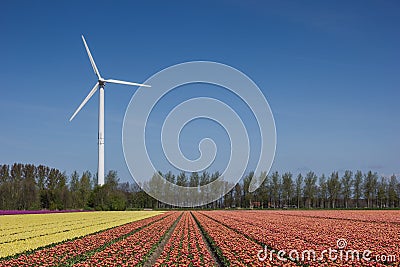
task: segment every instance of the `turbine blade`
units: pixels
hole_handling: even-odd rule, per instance
[[[124,81],[112,79],[108,79],[104,81],[106,82],[120,84],[128,85],[137,86],[148,87],[152,87],[149,85],[136,83]]]
[[[78,113],[82,108],[88,101],[93,95],[97,90],[99,85],[99,83],[96,83],[96,84],[86,97],[74,113],[71,117],[69,121],[72,121],[73,119]]]
[[[82,39],[83,41],[88,55],[92,66],[95,73],[100,80],[101,76],[99,72],[92,56],[88,46],[83,35],[82,34]]]

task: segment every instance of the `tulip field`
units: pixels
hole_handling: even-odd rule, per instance
[[[0,216],[0,266],[187,266],[400,266],[400,211],[340,210],[319,211],[275,210],[257,211],[253,210],[211,211],[195,210],[197,211],[170,211],[162,212],[148,211],[126,212],[85,212],[75,213],[8,215]]]

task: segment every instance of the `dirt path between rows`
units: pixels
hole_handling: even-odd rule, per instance
[[[190,212],[191,216],[193,217],[200,232],[203,240],[206,245],[207,250],[208,250],[212,257],[216,266],[221,267],[225,266],[221,263],[221,262],[213,249],[212,249],[210,244],[206,237],[205,237],[203,232],[201,228],[199,227],[198,222],[196,218],[192,212]]]

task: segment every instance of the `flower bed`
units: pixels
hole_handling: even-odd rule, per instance
[[[162,253],[154,265],[155,267],[162,266],[217,266],[207,248],[206,244],[199,229],[190,212],[184,212],[182,217],[171,236]]]

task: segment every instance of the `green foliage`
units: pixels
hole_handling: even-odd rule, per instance
[[[102,186],[95,186],[94,190],[91,193],[88,200],[89,207],[90,207],[96,210],[106,210],[111,211],[122,210],[126,210],[127,198],[123,191],[118,188],[119,183],[119,179],[116,171],[109,171],[105,178],[105,184]]]

